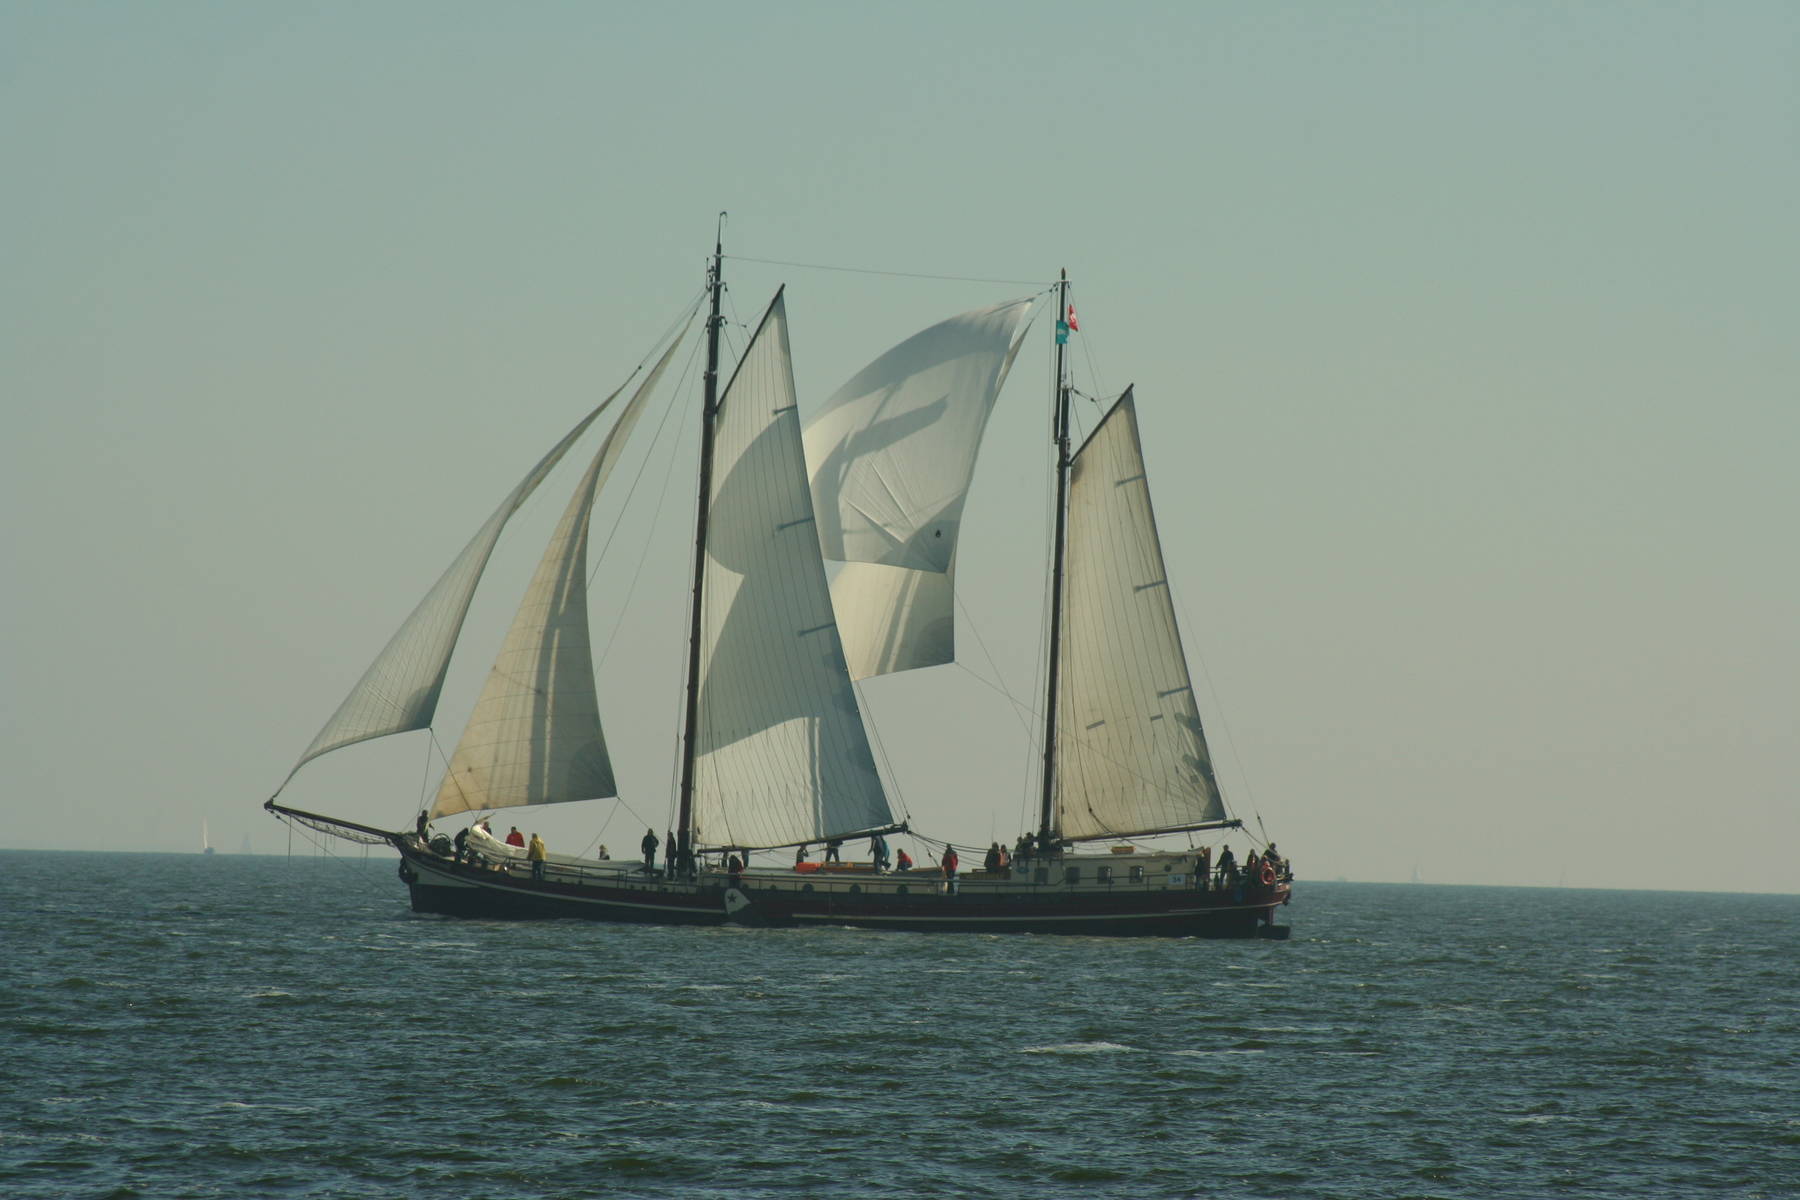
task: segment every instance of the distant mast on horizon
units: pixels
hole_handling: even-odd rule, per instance
[[[203,855],[211,855],[215,853],[214,847],[211,845],[208,833],[207,823],[203,819],[202,828],[202,847],[201,851]]]

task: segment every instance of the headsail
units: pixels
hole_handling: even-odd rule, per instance
[[[289,779],[307,762],[320,755],[365,740],[429,727],[434,716],[448,666],[476,587],[505,524],[580,437],[624,389],[620,387],[593,409],[546,454],[505,498],[387,643],[290,771]]]
[[[1069,502],[1062,676],[1059,684],[1058,825],[1063,837],[1082,838],[1186,828],[1225,818],[1179,635],[1149,493],[1131,391],[1127,391],[1073,458]]]
[[[805,441],[824,556],[851,564],[832,581],[833,598],[853,679],[950,662],[954,659],[953,566],[960,520],[985,425],[1020,343],[1019,325],[1033,302],[1026,298],[959,315],[924,330],[886,352],[840,388],[808,424]]]
[[[714,472],[707,531],[693,814],[697,842],[770,847],[892,825],[891,811],[879,780],[845,661],[820,552],[797,412],[783,298],[777,295],[721,400],[714,425]]]
[[[683,338],[677,337],[641,384],[604,441],[566,509],[539,564],[451,761],[430,813],[431,819],[459,812],[616,796],[613,772],[600,723],[588,626],[586,572],[589,518],[594,500],[610,473],[648,398]]]

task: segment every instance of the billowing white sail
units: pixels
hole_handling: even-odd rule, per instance
[[[943,573],[870,563],[852,562],[843,564],[830,584],[851,677],[856,679],[948,663],[955,659],[954,565]]]
[[[592,423],[623,390],[622,386],[599,404],[551,449],[506,497],[399,628],[290,771],[289,778],[312,758],[360,741],[428,727],[433,719],[450,659],[476,587],[505,524]]]
[[[697,842],[770,847],[881,827],[893,823],[846,667],[820,553],[797,413],[783,299],[777,295],[722,398],[714,425],[713,478],[707,530],[693,814]]]
[[[460,812],[608,797],[617,792],[599,717],[587,615],[586,556],[591,508],[653,389],[681,340],[677,338],[644,380],[602,444],[565,511],[538,566],[451,761],[430,814],[431,819]]]
[[[1061,834],[1074,838],[1140,833],[1192,826],[1224,817],[1177,627],[1147,483],[1132,396],[1128,391],[1074,456],[1069,495],[1062,664],[1058,693],[1057,799]]]
[[[839,389],[806,427],[806,446],[824,555],[853,564],[832,581],[833,596],[851,674],[855,678],[950,662],[954,659],[953,565],[960,520],[985,425],[1019,344],[1019,324],[1032,304],[1028,298],[966,313],[932,326],[886,352]]]

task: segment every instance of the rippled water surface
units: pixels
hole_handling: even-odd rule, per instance
[[[1288,914],[1293,940],[1253,943],[488,923],[411,915],[391,861],[4,852],[0,863],[0,1195],[11,1197],[1064,1196],[1403,1197],[1800,1196],[1800,898],[1302,883]]]

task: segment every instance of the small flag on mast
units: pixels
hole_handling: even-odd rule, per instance
[[[1069,329],[1073,331],[1079,332],[1080,328],[1077,318],[1076,310],[1073,304],[1067,305],[1067,324]]]

